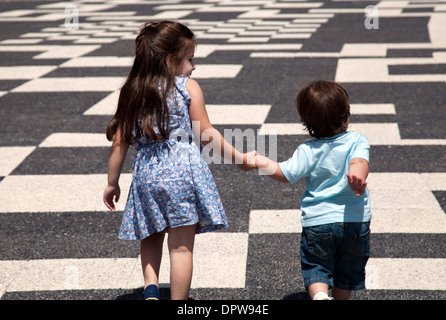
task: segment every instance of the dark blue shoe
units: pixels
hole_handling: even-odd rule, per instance
[[[143,295],[143,299],[146,300],[159,300],[160,296],[160,292],[158,287],[154,284],[151,284],[145,288]]]

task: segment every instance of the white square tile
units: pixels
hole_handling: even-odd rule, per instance
[[[142,276],[139,282],[129,283],[131,273],[138,262],[137,258],[106,258],[102,259],[40,259],[30,260],[0,261],[0,267],[2,271],[0,275],[0,281],[4,287],[9,291],[31,291],[64,290],[114,289],[134,287],[135,288],[143,285]]]
[[[294,210],[253,210],[250,212],[249,223],[249,234],[258,233],[299,233],[302,231],[301,220],[301,211],[296,209]]]
[[[61,77],[59,78],[44,78],[34,79],[23,84],[13,89],[12,92],[89,92],[114,91],[121,88],[125,81],[124,77],[87,77],[69,78]]]
[[[410,189],[402,190],[394,190],[389,188],[379,189],[369,184],[370,186],[372,209],[415,209],[420,210],[420,215],[423,210],[433,209],[436,210],[441,210],[440,206],[431,191],[415,189],[411,190]]]
[[[97,38],[92,37],[88,38],[80,38],[75,41],[74,42],[74,43],[81,44],[89,44],[94,43],[103,44],[107,44],[112,43],[118,40],[118,38]]]
[[[371,228],[374,233],[446,233],[446,214],[440,208],[434,209],[413,209],[405,207],[403,208],[389,208],[383,209],[378,207],[372,209],[372,219]],[[372,193],[372,207],[375,202],[375,200]]]
[[[420,190],[429,191],[431,190],[426,180],[425,176],[418,173],[404,172],[371,172],[367,179],[369,188],[379,189],[384,190]],[[431,176],[432,172],[428,175]]]
[[[152,19],[156,20],[175,19],[180,19],[194,12],[190,10],[170,10],[168,11],[164,11],[152,16]]]
[[[26,157],[34,151],[36,147],[32,146],[27,146],[23,147],[17,146],[10,147],[0,147],[0,176],[6,176],[10,174]]]
[[[73,58],[66,62],[60,65],[60,67],[99,67],[97,66],[106,67],[131,67],[133,63],[133,57],[122,57],[104,56],[99,57],[77,57]]]
[[[194,255],[194,267],[191,288],[244,288],[246,276],[246,264],[248,249],[248,233],[209,232],[211,233],[197,234],[195,238]],[[170,282],[169,278],[170,264],[166,242],[164,246],[160,275],[160,282],[165,284]]]
[[[349,130],[354,131],[360,133],[364,135],[368,138],[370,145],[381,145],[400,144],[401,142],[399,128],[397,123],[350,123],[348,129]]]
[[[264,123],[260,129],[258,134],[272,135],[270,134],[283,135],[308,135],[308,131],[306,131],[303,125],[299,123]]]
[[[439,191],[441,190],[446,191],[446,173],[440,172],[436,172],[438,173],[421,173],[420,175],[424,180],[429,189],[433,191]]]
[[[43,39],[39,39],[35,38],[37,39],[8,39],[1,41],[0,40],[0,44],[5,45],[18,45],[35,44],[39,43],[43,41]]]
[[[244,65],[228,64],[206,65],[202,65],[198,64],[192,74],[192,78],[200,79],[215,78],[235,78],[240,71]]]
[[[57,45],[53,46],[42,46],[43,52],[33,57],[33,59],[65,59],[82,56],[87,54],[101,47],[100,45],[68,45],[66,46]],[[33,51],[33,48],[29,48],[29,51]]]
[[[0,80],[9,80],[28,79],[32,79],[40,77],[56,69],[58,66],[10,66],[4,67],[0,67]]]
[[[92,175],[10,175],[4,178],[0,183],[0,212],[75,212],[98,211],[107,211],[102,199],[102,195],[107,183],[107,174],[94,174]],[[116,206],[118,211],[122,211],[125,205],[131,180],[131,174],[121,174],[120,180],[121,196],[119,201]]]
[[[111,142],[106,139],[105,133],[53,133],[44,140],[38,147],[107,147],[111,146]]]
[[[436,258],[370,258],[366,267],[366,288],[372,290],[446,290],[446,259]]]
[[[441,210],[440,206],[432,192],[424,177],[416,173],[370,173],[367,179],[368,187],[370,191],[371,195],[372,210],[377,209],[415,209],[420,210],[420,215],[425,210]]]
[[[214,124],[263,124],[268,114],[271,107],[270,105],[206,105],[206,109],[211,123]]]
[[[101,100],[84,112],[84,115],[112,115],[116,112],[120,93],[120,90],[116,90]]]
[[[242,18],[246,19],[247,18],[260,18],[264,19],[269,18],[277,18],[277,16],[280,12],[280,10],[270,9],[272,10],[253,10],[243,13],[238,16],[238,18]]]
[[[396,112],[394,104],[390,103],[386,104],[353,104],[349,105],[351,106],[350,112],[352,115],[361,114],[396,114]]]
[[[76,259],[38,259],[26,261],[22,260],[10,261],[6,260],[0,261],[0,282],[3,290],[13,291],[77,290],[138,288],[144,286],[140,257],[136,258],[98,258]],[[194,253],[194,267],[191,288],[245,288],[246,263],[248,248],[248,233],[207,233],[197,235],[195,240]],[[170,282],[170,265],[168,249],[165,240],[160,271],[160,287],[168,286]]]

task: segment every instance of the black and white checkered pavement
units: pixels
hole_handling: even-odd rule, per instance
[[[372,256],[367,266],[367,290],[353,293],[352,299],[446,299],[446,1],[359,1],[221,0],[161,1],[125,0],[79,0],[70,2],[38,1],[7,1],[0,4],[0,299],[139,299],[143,285],[138,242],[117,240],[117,235],[131,175],[132,150],[127,158],[120,181],[123,193],[117,212],[109,213],[102,202],[110,144],[105,137],[105,128],[116,107],[119,90],[131,66],[134,41],[140,25],[153,20],[177,20],[187,25],[195,32],[199,44],[195,56],[197,68],[193,75],[203,89],[211,122],[223,133],[225,129],[239,130],[249,140],[249,134],[254,133],[254,147],[264,147],[266,153],[277,153],[277,161],[287,160],[298,145],[309,138],[303,130],[293,106],[295,92],[304,82],[315,79],[330,79],[342,83],[349,91],[352,109],[351,128],[368,136],[371,146],[371,171],[368,182],[372,197]],[[298,203],[305,183],[281,184],[255,172],[243,172],[231,164],[210,164],[231,226],[226,231],[197,235],[191,297],[197,300],[218,299],[308,299],[300,272],[299,246],[301,229]],[[161,274],[162,298],[168,298],[168,257],[166,249]]]

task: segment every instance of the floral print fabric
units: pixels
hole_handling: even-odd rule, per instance
[[[188,109],[190,105],[190,98],[186,88],[187,77],[179,75],[176,79],[176,88],[168,98],[169,114],[169,139],[162,142],[156,142],[146,139],[144,135],[135,145],[137,152],[133,166],[132,180],[119,234],[119,239],[134,240],[140,240],[154,233],[162,231],[167,227],[174,227],[198,224],[197,233],[202,233],[228,227],[226,216],[214,179],[208,165],[202,158],[199,149],[192,139],[192,132]]]

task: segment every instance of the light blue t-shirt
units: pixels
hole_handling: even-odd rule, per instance
[[[291,184],[305,176],[307,189],[301,197],[300,206],[302,213],[302,226],[306,227],[339,222],[368,222],[371,218],[370,194],[368,189],[359,197],[350,189],[346,175],[349,168],[349,162],[354,158],[362,158],[369,161],[369,145],[368,140],[364,135],[351,131],[347,131],[332,137],[312,140],[300,145],[296,150],[291,158],[286,161],[279,163],[281,170]]]

